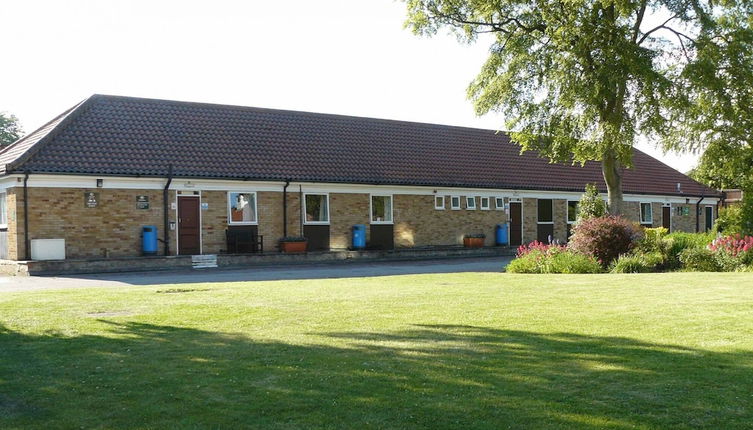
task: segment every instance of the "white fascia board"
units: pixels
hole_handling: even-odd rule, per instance
[[[415,186],[373,185],[359,184],[312,183],[291,182],[288,188],[288,193],[297,193],[300,189],[307,193],[350,193],[392,195],[418,195],[500,197],[579,200],[583,193],[577,192],[467,188],[458,188]],[[168,178],[101,177],[89,176],[31,174],[27,185],[31,187],[52,188],[77,188],[88,189],[97,188],[97,179],[103,179],[103,189],[124,189],[163,190]],[[200,179],[192,179],[174,178],[170,186],[170,190],[239,191],[282,191],[285,182]],[[690,204],[695,204],[700,197],[694,196],[685,197],[677,196],[645,195],[624,194],[624,200],[630,202],[647,202],[685,204],[685,199],[690,199]],[[23,175],[8,175],[0,179],[0,190],[23,185]],[[707,198],[703,200],[702,204],[717,204],[718,198]]]

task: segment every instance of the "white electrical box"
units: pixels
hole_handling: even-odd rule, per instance
[[[65,239],[31,239],[31,256],[32,260],[61,260],[65,259]]]

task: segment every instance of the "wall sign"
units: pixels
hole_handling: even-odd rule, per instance
[[[207,202],[202,202],[201,205],[201,209],[204,210],[208,210],[209,208],[209,206]]]
[[[137,207],[139,209],[148,209],[150,208],[149,201],[149,197],[145,195],[139,195],[136,197]]]
[[[96,208],[98,205],[99,197],[99,193],[91,192],[84,192],[84,204],[85,208]]]

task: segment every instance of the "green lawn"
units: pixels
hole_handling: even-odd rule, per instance
[[[714,428],[750,428],[753,424],[753,274],[527,275],[469,273],[349,279],[177,285],[0,294],[0,428],[420,428]]]

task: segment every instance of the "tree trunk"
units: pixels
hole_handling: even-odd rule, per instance
[[[604,179],[607,186],[608,194],[608,209],[610,214],[615,215],[621,215],[623,198],[622,189],[622,174],[621,165],[614,151],[610,150],[604,156],[602,162],[602,170]]]

